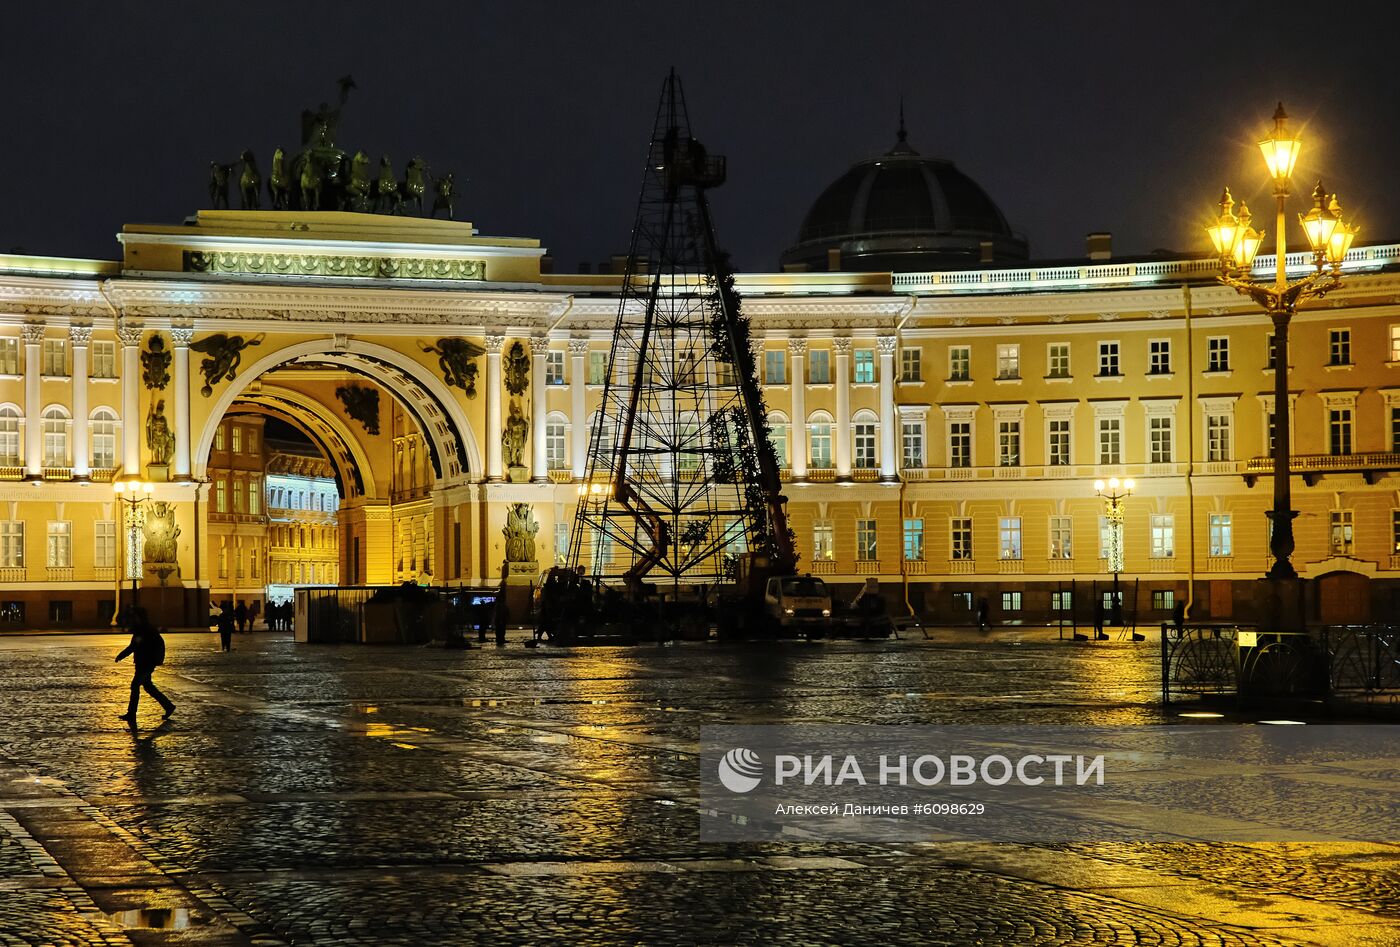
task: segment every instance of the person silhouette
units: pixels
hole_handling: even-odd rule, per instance
[[[165,661],[165,646],[163,637],[150,621],[145,610],[138,607],[132,609],[129,616],[132,638],[127,647],[113,660],[120,663],[128,654],[132,656],[134,668],[127,711],[118,717],[134,727],[142,688],[163,707],[165,720],[173,714],[176,706],[153,684],[152,675],[155,669]]]

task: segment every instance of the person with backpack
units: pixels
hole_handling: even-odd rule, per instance
[[[133,658],[134,672],[130,688],[130,696],[127,711],[118,717],[134,727],[142,687],[164,710],[164,719],[169,719],[176,707],[152,682],[153,671],[165,661],[165,644],[162,636],[150,621],[145,610],[139,607],[133,609],[130,616],[131,643],[113,659],[118,663],[130,654]]]
[[[232,635],[235,629],[235,619],[236,613],[229,602],[225,602],[220,606],[220,610],[216,620],[216,626],[220,637],[221,651],[229,653],[232,649]]]

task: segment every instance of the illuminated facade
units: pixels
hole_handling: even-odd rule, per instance
[[[278,579],[291,551],[266,522],[273,508],[236,510],[233,497],[255,477],[219,447],[219,432],[248,418],[281,418],[319,447],[338,500],[317,526],[333,526],[334,582],[494,583],[500,574],[507,504],[529,503],[539,524],[537,559],[547,566],[571,524],[590,416],[600,399],[621,276],[541,274],[538,241],[481,237],[469,223],[340,213],[204,211],[192,226],[127,226],[122,263],[0,256],[0,620],[30,626],[107,624],[122,556],[112,477],[159,480],[154,498],[175,504],[180,568],[165,584],[144,576],[142,596],[169,624],[201,624],[208,595],[234,592],[240,560],[249,595]],[[961,621],[984,595],[995,620],[1051,619],[1073,579],[1083,610],[1091,581],[1107,582],[1096,478],[1133,477],[1137,486],[1125,505],[1125,589],[1140,579],[1142,621],[1169,616],[1172,601],[1190,596],[1193,616],[1249,618],[1255,580],[1265,569],[1272,383],[1266,318],[1213,277],[1213,259],[910,273],[791,272],[738,278],[755,336],[802,565],[841,585],[908,582],[910,602],[936,621]],[[1400,579],[1400,245],[1353,248],[1345,286],[1295,320],[1292,362],[1297,568],[1316,583],[1318,614],[1336,620],[1381,614]],[[513,397],[504,388],[503,360],[517,341],[529,357],[530,388],[518,401],[531,425],[515,483],[499,432]],[[173,358],[165,387],[147,388],[141,358],[157,335]],[[147,424],[159,399],[175,443],[167,464],[155,464]],[[260,558],[220,557],[250,541],[261,530]],[[374,413],[342,389],[378,393]],[[452,358],[454,338],[482,354]]]

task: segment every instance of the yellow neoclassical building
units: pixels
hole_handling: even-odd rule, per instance
[[[0,627],[92,627],[109,623],[115,598],[131,596],[128,523],[137,518],[140,599],[170,625],[202,625],[210,593],[252,595],[288,580],[290,525],[329,528],[315,575],[346,584],[493,584],[501,574],[506,508],[528,503],[538,523],[537,559],[545,567],[566,550],[591,418],[600,402],[622,276],[543,273],[538,240],[486,237],[466,222],[339,212],[202,211],[183,226],[127,225],[118,263],[0,255]],[[1214,282],[1214,260],[1096,260],[1046,267],[996,260],[929,272],[841,272],[839,250],[818,270],[810,262],[737,280],[752,325],[802,566],[848,588],[876,576],[933,621],[963,622],[983,597],[994,621],[1040,622],[1089,607],[1092,584],[1108,581],[1097,478],[1129,478],[1123,579],[1141,620],[1159,620],[1184,598],[1198,617],[1250,617],[1254,582],[1266,569],[1273,378],[1267,318],[1246,299]],[[1316,583],[1315,612],[1339,622],[1390,611],[1400,580],[1400,245],[1353,248],[1344,287],[1300,312],[1293,326],[1291,381],[1298,570]],[[239,459],[269,420],[295,428],[322,456],[315,477],[335,487],[332,506],[289,513],[284,494],[270,505],[268,464]],[[117,499],[111,482],[138,477],[155,485],[136,507]],[[501,435],[513,413],[529,422],[519,457]],[[528,366],[528,388],[507,391],[511,363]]]

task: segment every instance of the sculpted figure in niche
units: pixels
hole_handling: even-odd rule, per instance
[[[164,398],[153,403],[148,413],[146,424],[146,435],[147,445],[151,455],[151,463],[159,465],[168,465],[173,455],[174,447],[174,438],[164,412],[165,406]]]

